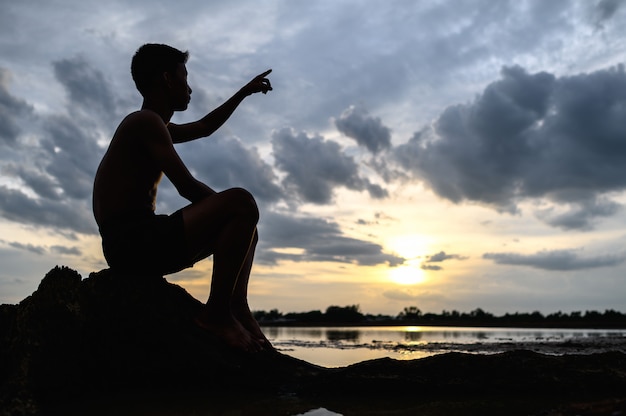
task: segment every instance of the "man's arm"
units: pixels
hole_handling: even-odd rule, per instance
[[[243,100],[249,95],[260,92],[265,93],[272,90],[270,82],[266,77],[272,70],[270,69],[257,76],[242,88],[223,104],[215,109],[199,120],[195,122],[178,125],[170,123],[167,126],[173,142],[178,143],[186,142],[210,135],[224,124]]]
[[[182,161],[174,148],[170,134],[162,120],[156,113],[146,111],[138,113],[136,117],[140,117],[139,124],[142,134],[138,137],[143,137],[147,146],[148,151],[152,159],[174,185],[180,195],[191,202],[196,202],[208,196],[217,193],[215,191],[203,183],[194,178]]]

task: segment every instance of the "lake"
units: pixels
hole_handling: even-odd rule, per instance
[[[626,352],[626,329],[566,329],[526,328],[485,328],[419,326],[392,326],[387,327],[263,327],[263,331],[277,349],[283,353],[314,364],[326,367],[341,367],[367,360],[387,357],[404,360],[421,358],[447,352],[460,352],[482,354],[489,354],[519,349],[526,349],[548,354],[585,354],[608,351],[619,351]]]

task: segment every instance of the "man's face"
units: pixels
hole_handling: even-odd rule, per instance
[[[171,73],[170,87],[172,103],[175,111],[182,111],[186,110],[190,101],[192,91],[187,82],[187,75],[188,73],[185,64],[180,63],[177,67],[174,73]]]

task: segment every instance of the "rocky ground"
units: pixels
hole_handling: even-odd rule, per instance
[[[17,305],[1,305],[0,310],[0,415],[64,414],[171,415],[295,415],[317,408],[326,408],[343,415],[615,415],[626,414],[626,354],[619,352],[556,356],[521,350],[489,355],[449,353],[412,361],[380,359],[335,369],[324,368],[277,353],[246,355],[231,351],[194,324],[192,318],[201,304],[180,287],[156,276],[122,276],[105,269],[84,279],[71,269],[57,267],[46,275],[35,292]]]

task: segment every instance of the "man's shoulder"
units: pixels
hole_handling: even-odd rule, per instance
[[[166,125],[158,114],[150,110],[139,110],[127,115],[120,124],[116,133],[116,136],[129,137],[149,137],[169,135]]]
[[[122,124],[143,124],[145,123],[161,125],[165,125],[165,124],[159,115],[153,111],[145,109],[143,109],[131,113],[126,116],[122,122]]]

